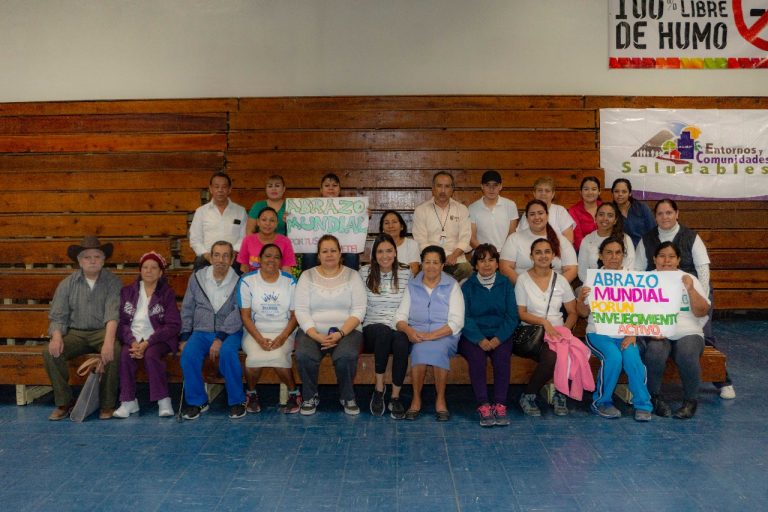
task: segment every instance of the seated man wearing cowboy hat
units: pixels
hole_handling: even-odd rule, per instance
[[[68,360],[80,355],[99,351],[105,370],[100,383],[100,419],[108,419],[112,417],[117,396],[118,384],[118,365],[120,345],[115,339],[119,316],[119,297],[122,286],[121,280],[108,270],[103,268],[106,259],[111,256],[114,246],[110,243],[102,245],[95,236],[86,236],[80,245],[70,245],[67,251],[69,258],[77,262],[80,268],[64,279],[57,287],[49,312],[49,329],[50,341],[43,353],[45,368],[53,387],[56,408],[48,419],[56,421],[68,417],[74,405],[73,395],[68,383],[69,377]]]

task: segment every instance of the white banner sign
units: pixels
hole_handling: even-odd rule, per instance
[[[768,199],[768,110],[680,110],[658,109],[600,109],[600,143],[601,165],[605,170],[606,187],[617,178],[628,178],[635,190],[653,193],[651,197],[662,195],[666,197],[722,199]]]
[[[669,336],[674,335],[681,306],[683,285],[681,280],[683,273],[679,271],[651,272],[637,272],[589,269],[585,285],[591,288],[588,299],[591,313],[597,333],[612,336]]]
[[[765,0],[609,0],[609,68],[711,69],[768,68],[768,5]]]
[[[339,241],[343,253],[360,253],[364,251],[368,228],[368,197],[341,197],[337,198],[286,198],[287,230],[288,236],[296,253],[316,253],[318,239],[325,234],[334,235]]]

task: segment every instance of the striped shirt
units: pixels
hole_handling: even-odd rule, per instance
[[[88,330],[96,330],[104,328],[108,321],[119,321],[119,311],[120,291],[123,285],[120,279],[107,269],[102,269],[92,291],[88,284],[82,270],[77,270],[67,277],[58,285],[52,301],[49,313],[49,325],[48,334],[53,335],[54,330],[59,330],[62,335],[66,335],[69,329]]]
[[[402,300],[408,281],[411,277],[410,268],[402,267],[398,269],[398,289],[394,291],[393,278],[393,272],[382,273],[379,289],[380,294],[374,294],[366,285],[367,301],[367,308],[365,317],[363,323],[363,327],[373,324],[383,324],[388,326],[393,329],[395,328],[394,316]],[[366,265],[359,270],[364,286],[370,273],[370,265]]]

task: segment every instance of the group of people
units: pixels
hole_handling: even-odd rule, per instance
[[[622,367],[627,374],[637,421],[649,421],[652,413],[686,419],[695,415],[705,328],[711,309],[708,256],[699,235],[677,223],[677,204],[671,199],[657,202],[654,216],[645,205],[631,198],[631,184],[625,179],[613,183],[613,202],[600,202],[600,180],[590,176],[581,182],[581,201],[568,210],[554,203],[555,186],[551,178],[539,178],[521,220],[515,203],[501,196],[502,176],[496,171],[486,171],[481,178],[482,197],[468,208],[453,198],[454,177],[442,170],[432,177],[432,198],[414,209],[411,239],[403,215],[391,209],[382,214],[368,264],[359,269],[359,254],[344,254],[337,238],[326,234],[318,240],[316,253],[295,255],[286,233],[285,184],[281,176],[271,176],[266,183],[266,200],[255,203],[249,212],[230,200],[231,179],[219,172],[210,179],[211,201],[196,210],[190,229],[190,243],[197,256],[180,311],[164,274],[168,263],[154,251],[141,256],[137,280],[127,286],[103,266],[114,248],[89,236],[67,253],[81,267],[58,285],[51,307],[48,345],[44,353],[46,369],[52,380],[56,407],[50,420],[66,419],[75,403],[68,383],[68,359],[98,350],[105,368],[100,391],[100,419],[125,418],[139,411],[135,382],[139,359],[143,360],[149,382],[150,400],[158,403],[159,416],[174,416],[166,378],[165,356],[184,344],[181,360],[184,381],[182,418],[195,420],[209,408],[202,372],[206,357],[216,362],[224,379],[231,419],[262,411],[257,386],[263,368],[272,368],[289,393],[282,412],[313,415],[319,404],[319,366],[325,354],[331,356],[339,388],[340,404],[347,415],[360,414],[353,383],[361,350],[375,354],[375,383],[369,406],[372,414],[412,421],[420,417],[427,367],[432,367],[436,391],[435,420],[450,420],[445,390],[452,356],[459,352],[466,360],[482,426],[508,425],[507,402],[515,331],[521,324],[542,326],[545,340],[536,354],[526,356],[538,362],[518,402],[523,412],[531,416],[542,415],[537,396],[548,381],[554,380],[553,413],[568,415],[567,396],[581,401],[584,390],[593,391],[592,411],[605,418],[621,416],[611,399]],[[587,269],[683,270],[684,295],[675,339],[597,336],[590,318],[586,345],[570,332],[579,316],[590,317],[587,286],[573,292],[573,282],[585,279]],[[675,412],[660,394],[664,368],[671,353],[683,380],[684,402]],[[321,180],[320,193],[324,198],[341,195],[340,178],[330,173]],[[401,392],[410,360],[413,394],[409,405],[402,401]],[[595,384],[588,361],[591,352],[603,362]],[[488,357],[493,366],[493,400],[489,399],[486,370]],[[720,389],[723,399],[736,396],[728,381]],[[391,387],[388,394],[384,375],[391,355]],[[292,366],[294,352],[302,387],[294,381]],[[239,350],[245,351],[245,390]],[[291,273],[300,261],[302,272],[297,281]],[[115,410],[119,380],[119,405]]]

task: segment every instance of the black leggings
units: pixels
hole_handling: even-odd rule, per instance
[[[392,375],[392,383],[397,386],[402,386],[406,375],[410,346],[410,342],[405,333],[391,329],[388,325],[376,323],[363,327],[364,345],[364,352],[375,354],[375,373],[384,375],[388,363],[389,353],[393,354]]]
[[[553,378],[556,361],[556,353],[549,349],[548,344],[544,341],[539,354],[538,363],[535,370],[530,379],[524,391],[527,394],[537,394],[546,383]]]

